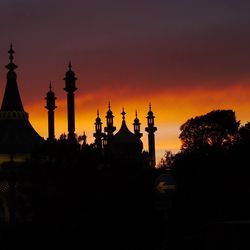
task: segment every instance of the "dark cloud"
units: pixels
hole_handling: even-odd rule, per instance
[[[248,31],[250,24],[250,1],[216,0],[205,1],[191,0],[187,1],[145,0],[122,1],[100,0],[85,1],[11,0],[1,0],[0,5],[0,29],[1,35],[0,64],[5,66],[7,58],[6,50],[11,40],[14,44],[17,52],[16,59],[20,67],[19,73],[23,90],[27,93],[27,89],[34,92],[33,99],[42,93],[50,80],[55,81],[61,91],[58,95],[64,93],[61,89],[62,80],[68,60],[71,59],[79,79],[79,84],[83,86],[79,91],[91,91],[102,88],[111,88],[118,89],[124,86],[133,86],[134,90],[148,92],[171,88],[214,87],[221,87],[241,81],[249,78],[250,60],[250,35]],[[0,80],[4,81],[4,70],[2,68]],[[35,84],[36,88],[31,89]]]

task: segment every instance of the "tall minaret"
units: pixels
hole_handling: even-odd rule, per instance
[[[114,116],[112,111],[111,110],[110,102],[109,101],[107,115],[105,116],[106,118],[106,124],[107,124],[105,128],[104,129],[104,130],[107,134],[107,144],[113,136],[113,134],[116,129],[117,128],[113,126],[113,120]]]
[[[155,167],[156,163],[155,156],[155,137],[154,133],[158,130],[157,129],[154,125],[154,119],[155,117],[151,109],[151,104],[149,104],[149,110],[147,118],[147,121],[148,127],[145,128],[146,132],[148,132],[148,148],[149,152],[150,166]]]
[[[74,93],[77,89],[75,85],[75,83],[77,79],[75,76],[75,73],[71,70],[72,66],[70,61],[68,66],[69,70],[66,73],[66,75],[64,79],[65,81],[65,87],[64,89],[67,93],[67,101],[68,121],[68,139],[70,142],[74,142],[76,141],[75,130],[75,120]]]
[[[56,109],[55,102],[56,98],[54,92],[50,89],[52,89],[51,83],[50,82],[49,88],[49,92],[47,92],[47,94],[45,98],[46,100],[46,105],[45,107],[48,111],[48,139],[49,141],[53,141],[55,138],[54,121],[54,110]]]
[[[102,139],[103,135],[102,130],[102,125],[101,118],[99,116],[99,110],[97,110],[97,116],[95,124],[95,131],[97,131],[93,134],[95,138],[95,144],[97,148],[97,149],[101,150],[102,148]]]
[[[133,127],[134,125],[134,134],[139,138],[143,137],[142,136],[142,133],[140,133],[140,126],[141,124],[137,116],[137,110],[136,112],[136,116],[134,120]]]

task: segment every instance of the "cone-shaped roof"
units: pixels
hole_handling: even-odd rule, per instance
[[[18,88],[16,78],[16,74],[14,71],[18,66],[13,63],[13,54],[15,53],[13,49],[11,44],[10,49],[8,52],[10,54],[9,58],[10,60],[9,64],[5,66],[9,71],[8,70],[7,77],[7,82],[5,90],[2,104],[1,109],[1,111],[24,111]]]
[[[10,57],[10,63],[5,67],[9,70],[7,74],[7,82],[3,99],[2,105],[0,111],[0,153],[6,153],[10,154],[17,153],[32,153],[34,146],[42,142],[43,138],[36,132],[30,123],[28,119],[28,113],[25,112],[22,103],[18,89],[18,86],[16,80],[16,74],[14,70],[18,67],[13,63],[13,55],[14,51],[11,46],[9,51]]]

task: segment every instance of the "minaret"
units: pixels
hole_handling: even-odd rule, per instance
[[[136,119],[135,117],[133,125],[134,127],[134,134],[140,138],[142,137],[142,133],[140,133],[140,126],[141,124],[137,116],[137,110],[136,112]]]
[[[69,70],[66,73],[66,75],[64,79],[65,81],[65,87],[64,89],[67,93],[67,101],[68,121],[68,140],[71,142],[76,142],[75,129],[75,120],[74,93],[77,89],[75,85],[75,83],[77,79],[75,76],[75,73],[71,70],[72,66],[70,61],[68,66]]]
[[[112,111],[111,110],[110,102],[109,101],[107,115],[105,116],[106,118],[106,124],[107,124],[105,128],[104,129],[104,130],[107,134],[107,142],[108,144],[110,140],[113,136],[113,134],[116,129],[117,128],[113,126],[113,120],[114,116]]]
[[[46,100],[46,105],[45,107],[48,111],[48,139],[49,141],[53,141],[55,139],[54,122],[54,110],[56,109],[55,102],[56,98],[54,92],[50,89],[52,89],[51,83],[50,82],[49,88],[49,92],[47,92],[47,94],[45,98]]]
[[[147,118],[147,121],[148,127],[145,128],[146,132],[148,132],[148,148],[149,152],[150,166],[155,167],[156,162],[155,157],[155,137],[154,133],[158,130],[157,129],[154,125],[154,119],[155,117],[151,109],[151,104],[149,104],[149,110]]]
[[[95,124],[95,131],[96,131],[93,135],[95,138],[95,144],[97,148],[97,149],[101,150],[102,148],[102,139],[103,135],[102,130],[102,125],[101,118],[99,116],[99,110],[97,110],[97,116]]]

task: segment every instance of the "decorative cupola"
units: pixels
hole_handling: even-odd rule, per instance
[[[134,132],[137,137],[138,135],[138,138],[141,138],[142,137],[142,133],[140,133],[140,126],[141,124],[137,116],[137,110],[136,112],[136,116],[134,120],[133,127],[134,125]]]
[[[55,102],[56,98],[54,92],[52,91],[52,87],[51,82],[49,86],[49,91],[47,93],[46,98],[45,96],[46,101],[46,105],[45,107],[48,111],[48,139],[49,141],[53,141],[55,138],[54,121],[54,110],[56,109]]]
[[[95,124],[95,134],[94,132],[95,142],[96,148],[101,150],[102,148],[102,140],[103,136],[102,129],[102,125],[101,118],[99,116],[99,110],[97,110],[97,116]]]
[[[65,87],[64,89],[67,93],[67,102],[68,122],[68,138],[69,142],[76,142],[75,127],[75,110],[74,97],[74,93],[77,89],[76,87],[76,83],[77,77],[76,79],[75,74],[72,70],[72,66],[70,61],[68,67],[69,70],[66,73],[64,80],[65,80]]]
[[[109,101],[107,115],[105,116],[106,118],[106,128],[105,126],[104,130],[107,134],[107,144],[108,142],[113,136],[113,134],[116,129],[115,125],[114,127],[113,124],[113,120],[114,116],[112,111],[111,110],[111,106]]]
[[[151,102],[149,105],[149,109],[147,119],[147,125],[149,126],[145,128],[146,132],[148,132],[148,148],[149,152],[150,164],[152,167],[155,167],[156,162],[155,157],[155,137],[154,133],[158,130],[157,129],[154,125],[154,119],[155,117],[151,109]]]

